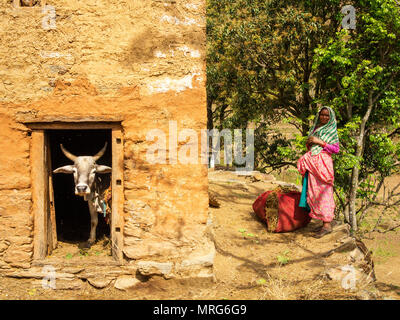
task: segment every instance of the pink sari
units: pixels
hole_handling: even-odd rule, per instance
[[[333,189],[334,177],[333,162],[329,153],[323,151],[312,157],[310,150],[298,160],[297,167],[301,175],[304,176],[307,170],[309,173],[308,178],[307,199],[307,203],[311,209],[310,216],[313,218],[321,220],[324,222],[329,222],[333,220],[335,207],[333,193],[334,193]]]

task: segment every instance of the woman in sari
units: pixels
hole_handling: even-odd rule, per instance
[[[333,185],[334,180],[333,162],[330,154],[339,152],[339,140],[337,130],[337,125],[334,111],[329,107],[324,106],[319,110],[313,125],[309,133],[309,136],[306,144],[308,152],[299,159],[297,165],[298,170],[304,178],[300,206],[308,209],[310,217],[321,220],[323,223],[321,229],[317,232],[316,237],[320,238],[332,231],[331,223],[334,217],[335,206]]]

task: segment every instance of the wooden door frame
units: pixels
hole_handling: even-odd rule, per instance
[[[47,136],[47,130],[53,129],[74,130],[104,129],[111,130],[112,164],[112,209],[110,235],[112,246],[112,257],[119,263],[123,264],[123,226],[124,222],[123,215],[124,184],[123,175],[123,147],[124,143],[123,138],[121,122],[52,122],[50,123],[38,122],[36,123],[24,123],[31,131],[30,159],[31,169],[32,211],[32,216],[34,220],[33,260],[38,261],[45,259],[48,253],[48,240],[50,218],[49,185],[48,169],[46,165],[48,153],[45,149]],[[54,246],[54,239],[49,245]]]

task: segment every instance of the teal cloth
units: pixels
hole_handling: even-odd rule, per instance
[[[299,207],[305,208],[309,213],[311,210],[307,202],[307,198],[308,180],[308,171],[306,171],[303,181],[301,197],[300,198]]]
[[[106,209],[107,207],[105,202],[101,200],[100,202],[102,206],[103,216],[106,217]]]

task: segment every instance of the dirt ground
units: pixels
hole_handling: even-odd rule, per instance
[[[357,290],[345,290],[340,284],[324,276],[324,272],[329,265],[345,265],[348,260],[346,253],[338,253],[328,256],[323,255],[336,246],[340,238],[336,233],[317,239],[312,237],[314,230],[320,222],[312,220],[307,227],[290,233],[268,233],[266,225],[255,216],[251,206],[258,195],[267,190],[271,190],[277,187],[277,181],[255,181],[228,171],[209,171],[209,189],[216,197],[220,204],[220,208],[210,208],[210,216],[212,223],[212,233],[216,247],[216,252],[214,268],[215,274],[214,281],[207,279],[170,280],[154,277],[127,291],[118,290],[111,284],[104,289],[96,289],[86,282],[75,290],[45,289],[33,284],[39,280],[0,277],[0,299],[21,299],[25,300],[54,299],[110,299],[159,300],[168,299],[209,300],[271,300],[275,299],[286,300],[327,300],[360,299],[360,290],[369,290],[376,299],[400,299],[400,270],[396,267],[400,262],[400,234],[394,231],[387,233],[370,233],[364,242],[372,252],[375,265],[376,281],[372,286],[360,283]],[[106,239],[102,239],[88,251],[83,251],[74,245],[63,242],[53,254],[55,258],[64,258],[66,262],[84,263],[98,259],[108,259],[108,244]]]

